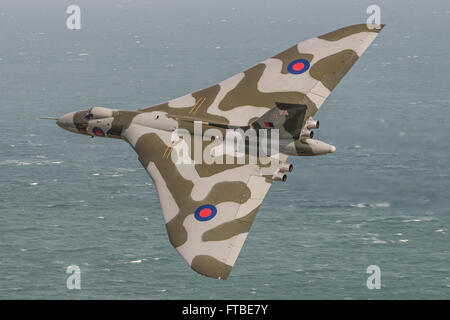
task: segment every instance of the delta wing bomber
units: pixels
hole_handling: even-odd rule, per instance
[[[360,24],[342,28],[300,43],[262,62],[215,85],[164,103],[136,111],[118,110],[101,107],[93,107],[87,110],[72,112],[55,119],[59,126],[71,132],[100,137],[123,139],[133,147],[140,161],[153,180],[160,199],[162,211],[170,242],[194,271],[209,277],[227,279],[242,247],[263,200],[274,180],[284,182],[294,166],[286,161],[289,156],[313,156],[335,152],[335,147],[313,138],[313,129],[319,129],[319,121],[312,119],[331,92],[373,41],[384,26]]]

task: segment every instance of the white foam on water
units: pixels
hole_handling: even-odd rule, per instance
[[[368,207],[373,208],[385,208],[390,207],[390,203],[388,202],[381,202],[377,203],[371,203],[373,204],[363,203],[351,204],[352,207],[360,208],[364,208]]]
[[[419,219],[408,219],[406,220],[401,221],[403,222],[420,222],[423,220]]]
[[[352,207],[363,208],[364,208],[367,206],[363,203],[359,203],[357,204],[351,204]]]
[[[373,239],[372,237],[372,243],[379,244],[386,244],[387,242],[383,240],[378,239],[374,237]]]
[[[120,177],[124,175],[119,173],[115,172],[117,173],[115,173],[109,176],[114,177]]]
[[[63,161],[59,161],[41,160],[6,160],[0,162],[0,165],[14,165],[21,166],[40,165],[63,164]],[[44,156],[37,156],[38,159],[43,159],[46,157]]]
[[[390,207],[390,203],[386,202],[381,202],[383,203],[376,203],[375,206],[378,207]]]
[[[362,240],[368,241],[372,241],[372,243],[377,244],[386,244],[387,242],[387,241],[379,239],[377,233],[373,234],[372,233],[368,233],[366,234],[370,237],[363,237]]]
[[[138,260],[129,261],[131,262],[129,263],[136,264],[142,263],[142,260],[140,259]]]

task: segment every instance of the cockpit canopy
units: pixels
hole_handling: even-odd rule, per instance
[[[113,116],[113,110],[111,109],[99,106],[95,106],[97,107],[92,107],[88,112],[85,117],[88,120],[95,119],[99,119],[111,117]]]

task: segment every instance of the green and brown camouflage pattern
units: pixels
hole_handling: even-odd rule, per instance
[[[70,131],[95,136],[102,132],[108,137],[124,139],[134,148],[143,166],[155,183],[160,200],[165,223],[171,244],[194,270],[206,276],[222,279],[227,279],[242,247],[261,204],[273,181],[272,174],[262,173],[262,166],[258,164],[175,164],[171,134],[176,128],[184,128],[192,132],[195,121],[202,121],[203,129],[212,128],[223,131],[229,127],[249,127],[279,103],[303,106],[300,127],[296,126],[295,122],[285,123],[285,131],[293,135],[293,140],[281,150],[280,163],[285,161],[288,155],[314,155],[314,149],[298,136],[306,121],[315,115],[331,92],[369,46],[384,26],[379,29],[370,29],[364,24],[346,27],[300,43],[260,63],[213,86],[158,105],[135,111],[115,110],[100,110],[105,116],[89,118],[89,110],[75,112],[60,118],[57,124]],[[204,204],[211,204],[217,208],[217,215],[209,221],[199,221],[194,218],[195,209]],[[293,74],[288,71],[288,64],[297,59],[306,59],[310,64],[309,70],[300,74]],[[208,143],[202,142],[202,152]]]

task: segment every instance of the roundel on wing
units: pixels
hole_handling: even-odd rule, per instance
[[[217,209],[214,205],[208,204],[204,204],[206,205],[202,205],[197,208],[194,215],[197,220],[200,221],[208,221],[214,218],[214,217],[217,213]]]
[[[93,129],[93,133],[97,136],[104,137],[105,135],[104,131],[100,128],[98,127],[94,127]]]
[[[308,60],[304,59],[299,59],[295,60],[290,63],[289,64],[287,68],[288,72],[292,74],[301,74],[305,72],[309,69],[310,65],[310,63]]]

